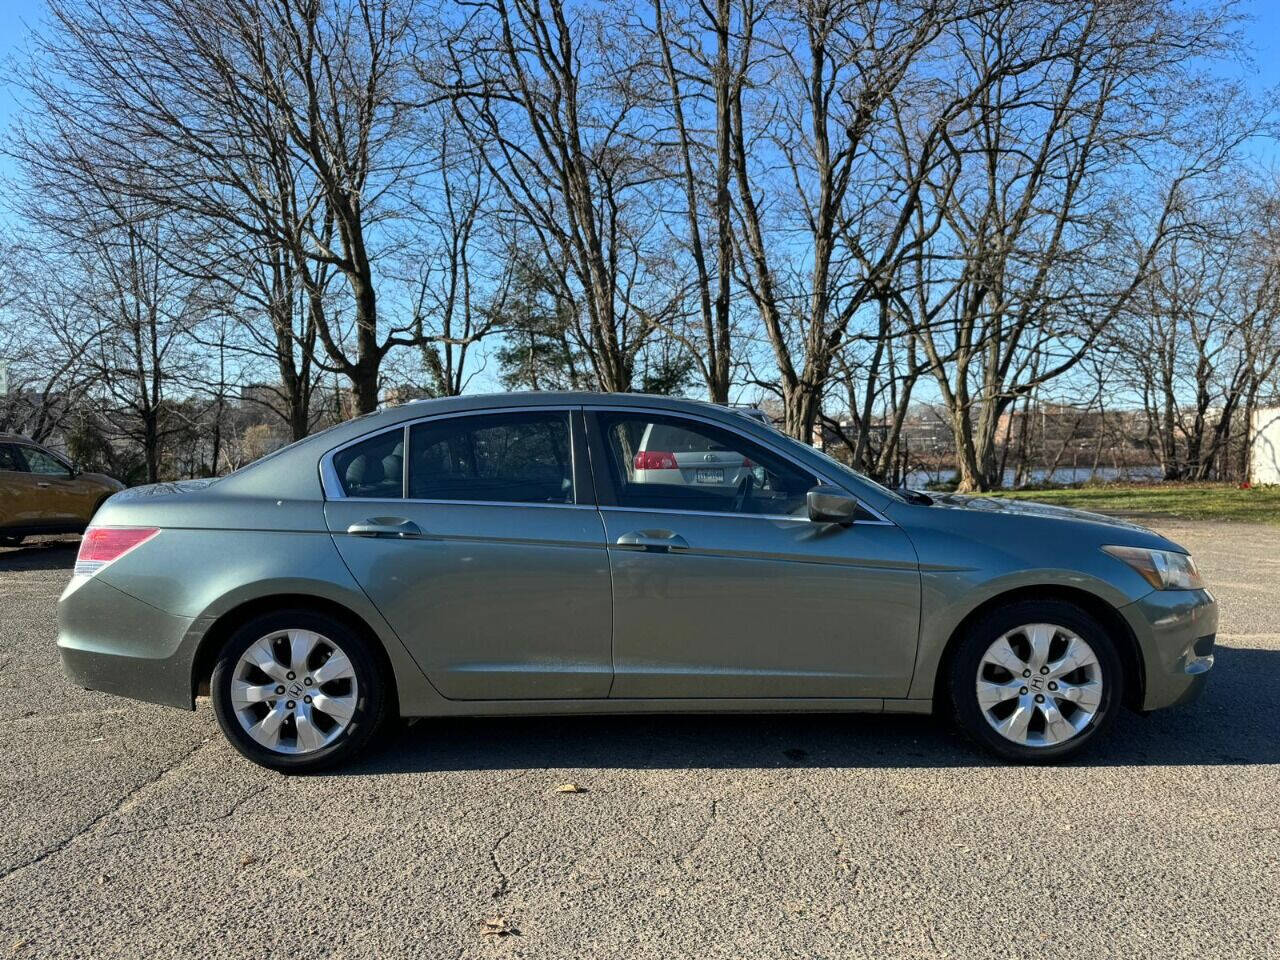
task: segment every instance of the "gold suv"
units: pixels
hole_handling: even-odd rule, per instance
[[[98,508],[107,498],[125,487],[119,481],[101,474],[81,472],[75,465],[36,443],[18,435],[0,433],[0,546],[16,546],[27,536],[38,534],[71,533],[83,531]]]

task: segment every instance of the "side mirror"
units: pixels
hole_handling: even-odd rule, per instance
[[[816,522],[823,522],[849,525],[855,521],[859,507],[857,499],[839,488],[832,486],[818,485],[809,490],[806,496],[809,520]]]

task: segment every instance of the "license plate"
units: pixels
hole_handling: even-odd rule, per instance
[[[722,484],[724,481],[724,472],[723,468],[697,468],[695,474],[695,482],[709,484]]]

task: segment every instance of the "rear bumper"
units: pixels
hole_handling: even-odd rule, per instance
[[[65,675],[79,686],[141,700],[193,710],[192,671],[193,659],[198,640],[193,619],[171,615],[135,598],[97,578],[74,577],[66,589],[58,605],[58,647]]]
[[[1189,591],[1155,591],[1121,609],[1139,643],[1143,659],[1144,673],[1142,709],[1151,710],[1172,706],[1194,699],[1201,692],[1214,662],[1213,650],[1218,621],[1217,604],[1207,590]]]

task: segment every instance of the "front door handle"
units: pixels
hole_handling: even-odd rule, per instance
[[[417,538],[422,537],[422,532],[419,526],[409,519],[398,517],[375,517],[349,525],[346,532],[351,535],[367,537],[389,537],[402,539]]]
[[[620,535],[616,542],[618,546],[657,552],[669,552],[675,550],[686,550],[690,547],[688,543],[681,535],[665,530],[639,530]]]

